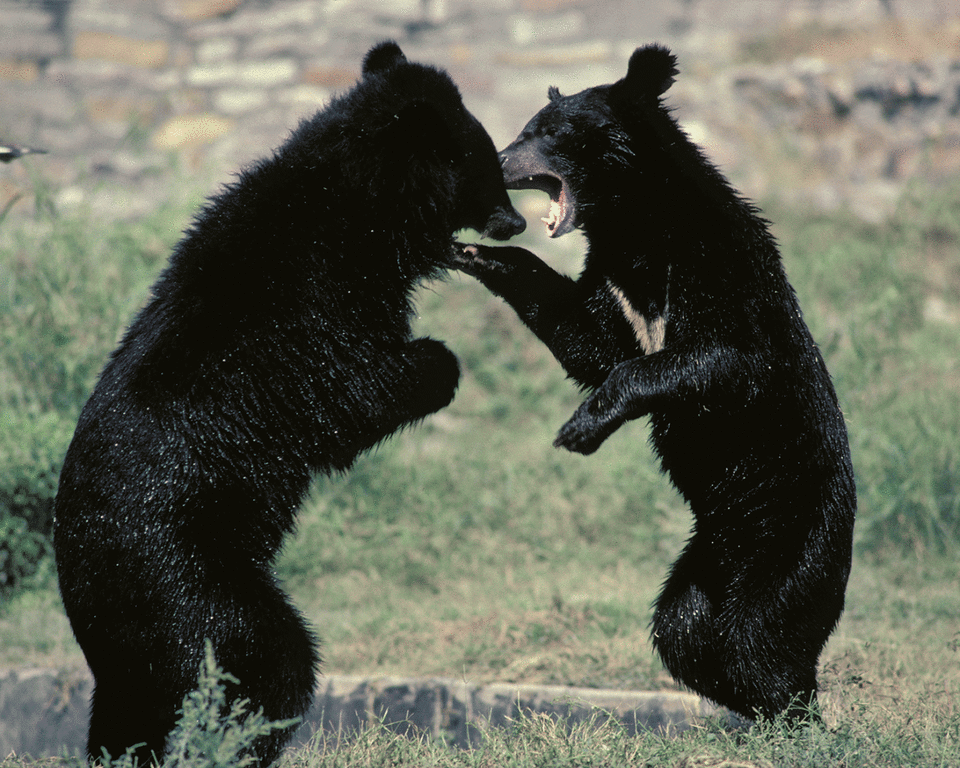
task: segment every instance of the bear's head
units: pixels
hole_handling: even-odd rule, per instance
[[[399,206],[409,203],[422,206],[426,200],[432,200],[449,215],[453,230],[472,228],[486,237],[503,240],[522,232],[527,224],[511,203],[505,187],[497,153],[491,138],[480,123],[465,107],[458,89],[446,73],[433,67],[409,62],[396,42],[386,41],[373,47],[364,59],[363,82],[373,87],[378,96],[374,103],[379,114],[371,116],[371,133],[377,130],[391,160],[386,164],[395,168],[394,177],[401,179],[406,188],[397,190]],[[439,195],[426,194],[430,189],[441,191]],[[385,174],[392,173],[382,165]]]
[[[551,237],[558,237],[587,224],[595,212],[609,207],[617,192],[636,184],[636,173],[643,173],[651,158],[642,154],[658,152],[662,142],[653,139],[665,124],[676,127],[660,100],[677,75],[675,58],[664,46],[652,45],[636,49],[631,57],[626,76],[616,83],[591,88],[570,96],[562,96],[557,88],[551,87],[548,92],[549,103],[530,120],[516,140],[500,153],[506,186],[511,189],[536,189],[548,193],[551,200],[550,213],[543,220]]]

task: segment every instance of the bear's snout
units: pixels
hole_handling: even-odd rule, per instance
[[[523,232],[526,227],[526,221],[518,211],[511,206],[499,206],[488,219],[481,235],[497,240],[506,240]]]

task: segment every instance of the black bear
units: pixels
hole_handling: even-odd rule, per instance
[[[161,757],[184,696],[195,687],[208,638],[221,667],[240,681],[229,693],[274,720],[300,717],[311,702],[318,659],[314,638],[275,580],[272,564],[314,473],[345,471],[362,451],[451,402],[459,380],[457,358],[438,340],[411,337],[412,291],[422,279],[439,275],[453,264],[456,231],[468,227],[502,240],[522,230],[525,222],[510,204],[494,145],[445,72],[407,61],[397,44],[388,41],[369,50],[358,85],[303,122],[271,156],[254,164],[205,205],[174,251],[149,300],[127,331],[83,410],[62,470],[56,504],[55,549],[64,606],[95,678],[88,746],[89,756],[120,755],[135,745],[140,762]],[[289,733],[277,732],[256,744],[253,756],[265,765],[276,759]]]
[[[682,131],[660,99],[676,75],[674,55],[660,46],[637,48],[623,80],[565,97],[551,87],[548,103],[501,154],[507,187],[545,190],[552,199],[546,229],[555,237],[581,227],[590,245],[578,280],[559,275],[526,249],[475,245],[462,250],[458,265],[512,305],[526,325],[548,346],[571,378],[592,393],[559,432],[555,445],[589,455],[625,421],[650,415],[652,443],[664,468],[693,511],[693,532],[656,601],[651,638],[670,672],[687,686],[746,717],[816,718],[816,668],[819,654],[841,615],[850,565],[856,497],[845,424],[828,372],[784,273],[776,244],[754,206],[742,199]]]

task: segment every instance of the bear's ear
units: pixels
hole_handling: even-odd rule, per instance
[[[622,81],[635,95],[656,99],[666,91],[674,81],[674,76],[678,74],[676,57],[665,47],[655,44],[636,49],[630,58],[627,73]]]
[[[548,100],[551,102],[556,101],[562,98],[562,96],[559,90],[556,86],[550,86],[548,89]]]
[[[407,61],[405,56],[397,43],[391,40],[387,40],[376,45],[366,54],[363,64],[362,73],[364,77],[383,72]]]

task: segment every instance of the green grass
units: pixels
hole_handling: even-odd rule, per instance
[[[52,522],[52,505],[60,465],[81,409],[107,357],[163,265],[179,229],[185,226],[189,209],[183,204],[168,204],[144,221],[103,224],[88,212],[58,213],[50,190],[39,181],[35,216],[10,216],[0,222],[0,593],[30,583],[50,572],[38,559],[50,556],[48,543]]]
[[[653,653],[647,636],[651,602],[689,531],[690,513],[655,465],[642,421],[623,428],[592,458],[553,450],[551,438],[582,397],[509,309],[467,277],[453,276],[420,292],[418,330],[446,341],[461,360],[464,377],[452,406],[386,442],[345,476],[318,479],[277,568],[297,603],[319,630],[325,673],[454,677],[477,683],[494,681],[640,689],[676,687]],[[960,535],[960,327],[929,307],[960,308],[960,189],[909,194],[892,223],[874,227],[842,215],[821,217],[770,207],[791,279],[834,376],[847,417],[860,495],[856,553],[845,616],[823,654],[820,678],[828,730],[791,734],[775,725],[745,734],[727,734],[709,726],[673,740],[627,735],[609,723],[567,730],[541,717],[525,718],[511,730],[490,730],[480,750],[460,754],[428,740],[404,740],[376,727],[336,753],[305,750],[288,758],[299,765],[498,766],[572,765],[731,766],[960,766],[960,603],[955,566]],[[0,462],[22,461],[22,421],[47,419],[70,425],[99,368],[187,220],[187,212],[164,212],[149,221],[113,227],[79,217],[7,218],[0,227],[0,439]],[[8,590],[0,616],[0,665],[84,666],[58,602],[49,567],[43,561],[30,587]],[[535,231],[526,242],[555,266],[576,270],[578,242],[573,238],[548,243]],[[70,434],[68,429],[35,430],[39,458],[55,457]]]

